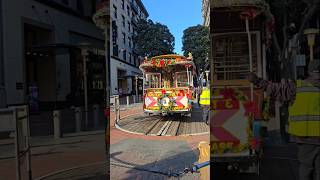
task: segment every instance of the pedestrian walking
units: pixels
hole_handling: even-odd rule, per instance
[[[309,63],[308,70],[309,76],[303,80],[298,80],[295,82],[292,80],[283,80],[279,83],[272,83],[257,77],[255,73],[250,73],[248,77],[249,81],[253,83],[256,87],[261,88],[266,91],[267,95],[272,97],[281,102],[289,102],[289,115],[288,122],[289,126],[288,131],[291,141],[297,143],[298,147],[299,173],[299,180],[320,180],[320,59],[315,59]]]

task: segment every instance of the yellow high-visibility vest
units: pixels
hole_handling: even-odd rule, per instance
[[[297,136],[314,136],[312,137],[319,136],[320,138],[320,89],[305,81],[298,80],[297,83],[296,94],[296,98],[294,103],[289,109],[289,134]]]
[[[200,102],[199,100],[200,105],[205,105],[210,106],[210,89],[206,87],[203,87],[200,97]]]

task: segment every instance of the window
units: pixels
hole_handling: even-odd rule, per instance
[[[117,29],[116,21],[112,21],[112,41],[114,45],[117,43],[118,35],[118,29],[117,31],[118,27]]]
[[[118,57],[119,53],[118,55],[118,45],[113,45],[113,56],[114,56]]]
[[[125,45],[126,41],[126,36],[124,32],[123,34],[123,42]]]
[[[124,28],[125,26],[125,18],[122,14],[122,22]]]
[[[176,87],[185,87],[189,86],[188,77],[187,72],[185,71],[181,72],[176,72]],[[189,71],[189,80],[191,76],[190,77],[191,73]]]
[[[132,63],[132,55],[129,51],[129,62]]]
[[[128,44],[131,49],[131,39],[132,38],[128,37]]]
[[[126,54],[126,50],[123,50],[123,60],[127,61],[125,60],[127,60]]]
[[[144,88],[161,88],[161,77],[160,73],[149,73],[151,74],[146,74],[146,79],[145,83],[146,82],[145,86],[147,86]]]
[[[127,14],[130,18],[130,9],[128,5],[127,8]]]
[[[113,6],[114,10],[114,17],[117,18],[117,8],[114,4]]]
[[[128,29],[130,33],[131,31],[131,25],[129,20],[127,23],[128,25]]]
[[[247,34],[243,33],[238,33],[236,34],[229,34],[217,36],[213,43],[214,51],[213,62],[215,63],[214,68],[214,80],[219,81],[224,84],[226,80],[246,80],[247,76],[250,71],[250,64],[248,56],[248,45]],[[257,65],[258,50],[257,39],[256,34],[252,34],[252,59],[253,71],[256,72],[258,66]]]
[[[122,8],[124,11],[124,0],[122,0]]]

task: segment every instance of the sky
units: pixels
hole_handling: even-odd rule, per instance
[[[142,0],[143,3],[149,14],[148,20],[149,18],[154,22],[158,22],[167,26],[172,34],[174,35],[175,39],[175,47],[174,52],[182,55],[183,53],[181,49],[182,48],[182,44],[183,30],[191,26],[195,26],[199,24],[203,24],[202,16],[201,11],[201,0]]]

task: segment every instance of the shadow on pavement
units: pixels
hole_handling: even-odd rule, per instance
[[[169,179],[168,174],[182,172],[186,168],[190,168],[198,161],[198,157],[197,153],[186,146],[182,143],[176,142],[172,142],[174,145],[168,148],[169,142],[162,141],[163,144],[159,145],[155,145],[157,143],[161,143],[161,141],[153,142],[150,141],[148,145],[144,144],[140,144],[140,148],[136,149],[133,145],[131,151],[124,147],[122,150],[113,150],[110,155],[111,173],[111,179],[115,178],[127,180],[136,179],[143,179],[147,180],[158,179]],[[179,179],[199,179],[200,173],[196,173],[194,174],[186,174]],[[154,148],[148,149],[144,149],[152,146],[154,145]],[[170,178],[176,179],[176,177],[172,177]],[[128,143],[126,147],[130,146]],[[143,148],[144,150],[138,151]]]

